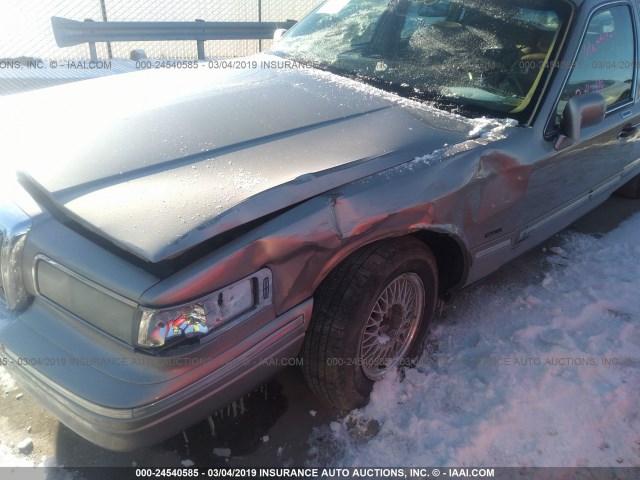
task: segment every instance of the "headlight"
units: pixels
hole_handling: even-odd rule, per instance
[[[252,316],[272,304],[271,273],[269,269],[264,269],[248,277],[213,293],[199,300],[174,308],[159,310],[141,309],[138,344],[143,347],[159,347],[190,338],[222,333],[229,326]]]

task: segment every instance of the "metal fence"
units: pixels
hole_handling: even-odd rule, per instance
[[[71,59],[89,59],[89,51],[86,45],[62,48],[56,46],[51,26],[51,17],[55,16],[78,20],[91,19],[95,21],[193,21],[197,19],[225,22],[237,21],[283,21],[289,19],[299,20],[322,0],[97,0],[35,0],[21,1],[1,0],[0,5],[0,58],[14,58],[23,56],[62,60]],[[173,41],[169,42],[121,42],[110,44],[111,52],[106,44],[97,44],[98,56],[107,59],[111,53],[113,58],[128,58],[131,50],[142,47],[149,58],[197,58],[196,42]],[[270,41],[248,40],[212,41],[205,43],[205,56],[215,58],[245,56],[269,47]]]

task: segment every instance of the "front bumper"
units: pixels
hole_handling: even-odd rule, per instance
[[[107,355],[104,341],[99,340],[103,335],[79,324],[76,318],[64,318],[65,312],[37,299],[30,307],[0,332],[0,356],[5,358],[6,367],[19,384],[62,422],[87,440],[110,450],[125,451],[156,444],[200,420],[266,381],[298,354],[312,310],[312,298],[274,319],[273,310],[267,311],[263,315],[272,315],[272,320],[256,319],[257,330],[241,338],[230,336],[225,346],[224,334],[217,345],[218,355],[170,357],[162,359],[131,351],[120,344]],[[171,368],[162,369],[162,361],[171,363]]]

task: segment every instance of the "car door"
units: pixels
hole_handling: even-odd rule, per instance
[[[640,121],[640,108],[636,101],[636,76],[637,40],[634,11],[628,2],[613,2],[591,12],[582,34],[580,46],[576,53],[556,106],[554,118],[550,119],[547,130],[558,133],[561,115],[568,100],[575,95],[597,92],[604,96],[607,104],[606,117],[599,124],[584,129],[578,142],[553,142],[554,135],[549,135],[546,156],[534,163],[521,215],[522,227],[519,234],[519,242],[536,233],[541,238],[559,230],[589,209],[589,203],[595,206],[591,200],[604,198],[621,179],[621,172],[640,157],[640,143],[638,139],[638,125]]]

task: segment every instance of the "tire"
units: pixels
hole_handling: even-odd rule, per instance
[[[615,192],[617,195],[629,198],[636,199],[640,198],[640,175],[637,175]]]
[[[414,365],[422,352],[430,321],[434,314],[438,290],[436,261],[431,251],[420,241],[412,237],[382,241],[366,247],[350,256],[325,279],[314,295],[314,309],[302,351],[304,376],[314,393],[335,408],[342,411],[360,407],[366,404],[375,381],[381,379],[385,373],[400,366]]]

